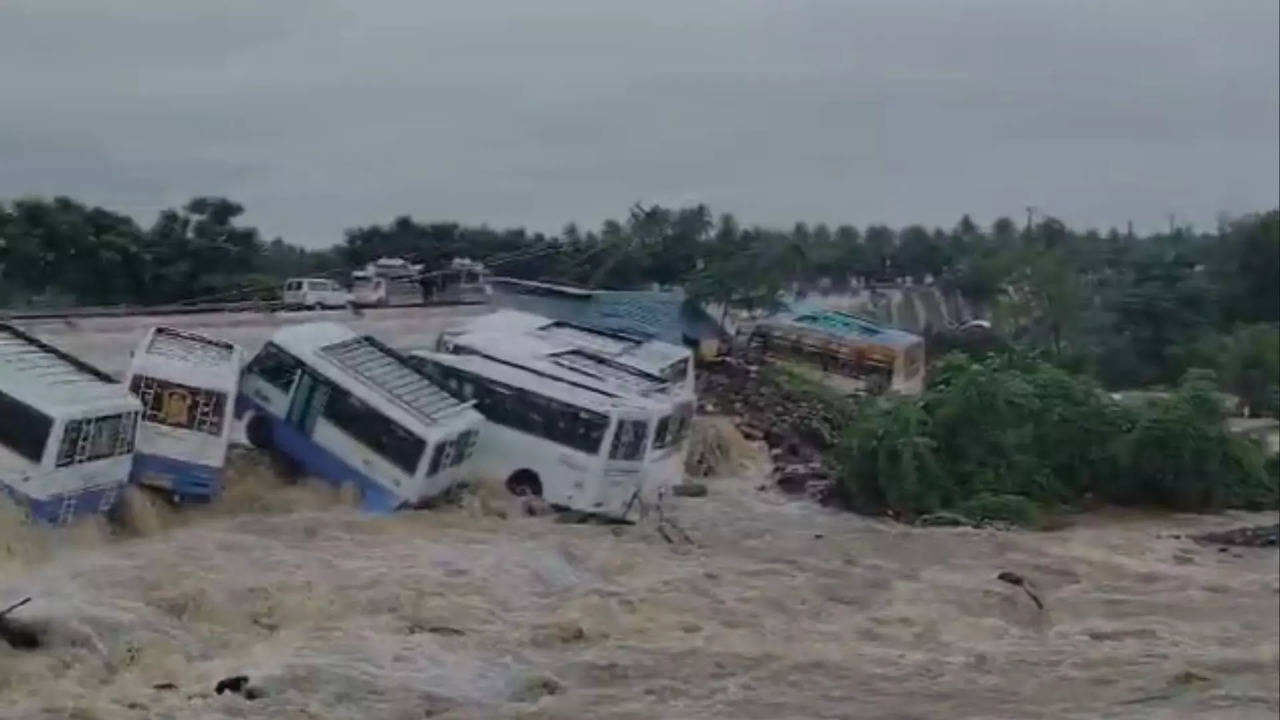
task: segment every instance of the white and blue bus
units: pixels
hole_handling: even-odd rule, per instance
[[[236,416],[246,418],[246,436],[253,446],[273,449],[297,463],[304,471],[336,485],[352,485],[359,491],[364,508],[377,513],[417,506],[453,486],[465,473],[484,418],[469,403],[458,400],[408,364],[405,357],[369,335],[360,335],[337,323],[315,322],[281,328],[250,361],[242,374]]]
[[[10,325],[0,324],[0,487],[38,523],[65,524],[80,515],[108,513],[129,478],[140,406],[124,385],[102,371]]]
[[[138,431],[132,477],[133,482],[169,493],[176,502],[207,502],[219,493],[233,418],[234,402],[244,358],[243,350],[233,343],[192,332],[156,326],[149,330],[133,354],[125,384],[142,404],[143,412]]]

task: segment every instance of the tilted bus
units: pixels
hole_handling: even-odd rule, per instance
[[[500,310],[467,321],[442,333],[437,342],[437,351],[454,352],[460,348],[469,348],[505,356],[548,356],[571,349],[590,354],[611,365],[671,386],[691,399],[695,394],[694,357],[688,348],[635,334],[551,319],[531,313],[513,310]]]
[[[659,486],[681,481],[684,443],[693,407],[663,396],[647,397],[637,392],[557,370],[538,359],[502,359],[476,352],[461,354],[415,351],[409,356],[425,374],[460,397],[471,400],[488,421],[475,453],[475,474],[501,480],[512,494],[540,496],[551,504],[622,520],[632,519],[640,512],[641,501],[652,500]]]
[[[545,380],[589,391],[581,398],[596,402],[581,407],[611,417],[624,410],[629,421],[644,422],[643,452],[639,458],[643,479],[643,498],[652,499],[666,486],[681,483],[696,397],[693,388],[693,354],[686,348],[633,335],[563,322],[517,311],[501,311],[472,320],[441,335],[436,348],[450,355],[477,356],[526,371],[521,377],[545,386]],[[528,470],[521,478],[537,477],[541,486],[556,482],[555,473],[545,461],[541,469],[520,467],[493,467],[493,458],[509,459],[512,455],[497,448],[505,437],[514,446],[529,444],[528,438],[517,438],[507,432],[495,432],[485,445],[481,464],[489,464],[491,472],[501,472],[511,488],[513,474]],[[629,466],[610,464],[618,458],[601,456],[599,469],[588,469],[583,483],[603,483],[608,472],[616,473]],[[477,408],[492,421],[485,405],[477,401]],[[582,457],[574,465],[589,468]],[[543,457],[552,448],[543,442]],[[528,387],[527,392],[538,395],[538,388]],[[599,512],[598,507],[578,508]],[[480,362],[481,367],[497,369]],[[600,405],[601,396],[609,400]],[[620,427],[640,428],[634,424]]]
[[[409,365],[404,356],[369,335],[360,335],[337,323],[315,322],[280,328],[246,366],[241,378],[236,417],[245,418],[247,439],[256,447],[273,449],[296,462],[306,472],[336,485],[355,485],[367,510],[382,512],[414,506],[445,491],[463,477],[483,419],[468,403],[457,400]]]
[[[178,502],[204,502],[219,494],[233,417],[234,404],[244,357],[242,349],[233,343],[192,332],[165,327],[155,327],[149,330],[134,352],[126,380],[129,389],[142,402],[143,412],[138,431],[132,477],[134,482],[168,492]]]
[[[873,394],[889,392],[905,395],[919,395],[923,389],[925,350],[923,338],[910,333],[881,325],[851,313],[825,309],[772,316],[758,322],[745,331],[747,347],[778,360],[794,363],[796,368],[807,371],[836,389]]]
[[[108,513],[129,478],[140,406],[124,385],[97,368],[10,325],[0,324],[0,487],[38,523],[66,524],[79,515]]]

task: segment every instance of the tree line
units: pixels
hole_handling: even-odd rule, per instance
[[[764,308],[787,289],[837,293],[874,282],[931,282],[943,292],[961,296],[994,322],[1002,337],[1057,366],[1095,376],[1107,387],[1174,386],[1190,367],[1213,367],[1228,389],[1246,396],[1252,407],[1275,411],[1280,357],[1280,210],[1225,221],[1208,233],[1180,227],[1138,237],[1129,232],[1073,229],[1050,216],[1020,224],[1005,216],[984,228],[965,215],[951,228],[795,224],[790,230],[741,225],[732,214],[715,215],[704,205],[676,208],[634,205],[624,217],[587,230],[571,223],[555,234],[399,217],[386,224],[352,227],[332,248],[306,249],[275,238],[269,241],[243,221],[244,207],[224,197],[201,197],[161,213],[148,227],[127,215],[62,197],[28,197],[0,203],[0,307],[166,303],[270,296],[288,276],[323,275],[344,280],[350,270],[382,256],[404,257],[436,270],[456,256],[490,261],[501,275],[615,290],[681,284],[693,298],[746,308]]]

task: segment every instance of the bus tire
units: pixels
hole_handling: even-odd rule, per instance
[[[255,413],[249,419],[245,428],[246,438],[253,447],[264,450],[270,450],[273,446],[272,430],[269,420],[261,414]]]
[[[525,496],[542,497],[542,486],[539,476],[530,469],[521,469],[512,474],[506,481],[506,487],[511,494],[518,496]]]

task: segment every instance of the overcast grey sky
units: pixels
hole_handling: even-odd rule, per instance
[[[571,219],[591,226],[636,202],[706,203],[747,223],[838,222],[951,225],[966,211],[983,223],[1033,204],[1075,225],[1160,227],[1168,212],[1206,227],[1218,214],[1273,208],[1280,192],[1280,66],[1277,0],[216,0],[0,0],[0,196],[63,194],[133,213],[148,224],[158,210],[197,194],[223,194],[240,201],[264,232],[314,246],[337,242],[346,226],[388,221],[398,214],[555,231]]]

